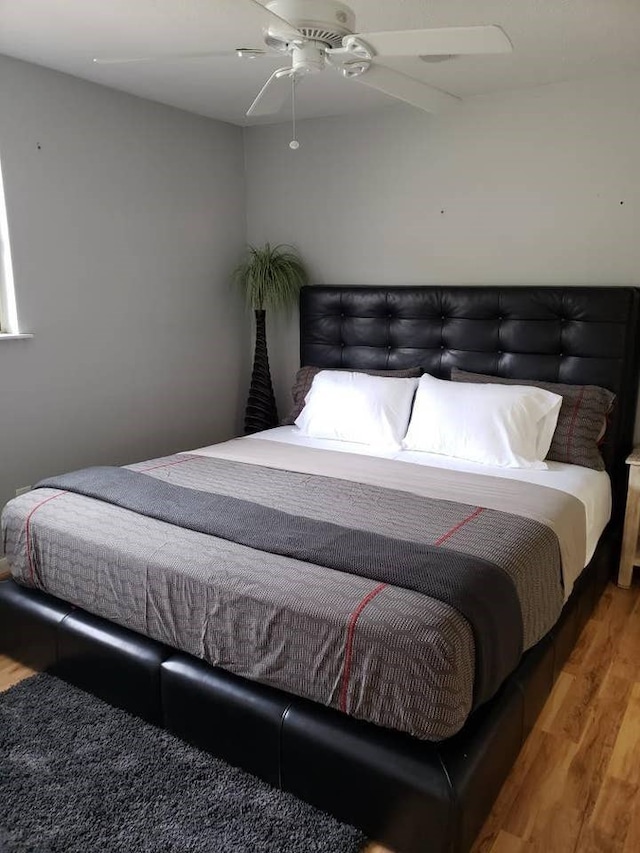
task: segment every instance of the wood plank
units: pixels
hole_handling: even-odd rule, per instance
[[[492,810],[474,845],[474,853],[490,853],[502,829],[506,827],[506,817],[511,812],[515,813],[522,790],[530,776],[533,764],[537,760],[542,743],[540,736],[540,730],[536,727],[528,737],[512,770],[506,783],[500,792]]]
[[[569,766],[563,794],[563,807],[581,810],[584,820],[591,816],[603,785],[613,751],[631,693],[631,684],[610,674],[604,681],[600,692],[594,701],[588,721],[576,752]]]
[[[615,744],[607,770],[608,774],[616,779],[625,781],[636,786],[640,786],[640,683],[634,683],[630,696],[626,705],[624,717]]]
[[[6,656],[0,655],[0,691],[5,690],[24,679],[34,674],[35,671],[16,662]]]
[[[591,651],[593,645],[597,642],[599,634],[602,630],[603,620],[590,619],[584,627],[576,644],[563,667],[563,672],[576,675],[585,669],[585,660]]]
[[[531,849],[528,843],[501,829],[491,849],[490,853],[522,853]]]
[[[611,584],[605,589],[604,599],[606,606],[606,612],[600,611],[599,607],[596,608],[595,617],[598,621],[605,621],[617,628],[624,626],[629,615],[638,604],[638,590],[634,588],[633,590],[623,590]]]
[[[622,853],[637,853],[640,849],[640,803],[636,800],[632,809],[631,817]]]
[[[562,797],[570,764],[577,750],[577,746],[570,739],[534,729],[530,738],[531,742],[537,738],[539,744],[535,757],[521,785],[520,789],[502,823],[502,827],[510,833],[522,839],[529,839],[537,836],[546,825],[553,807]]]
[[[547,799],[545,807],[538,812],[537,820],[532,823],[526,849],[542,853],[567,853],[579,849],[575,847],[582,825],[582,815],[579,809],[567,808],[555,793],[553,800]]]
[[[538,719],[536,726],[541,730],[552,732],[555,719],[575,681],[575,676],[564,670],[559,673],[555,686],[546,703]]]
[[[620,639],[625,634],[637,604],[637,594],[616,589],[613,596],[614,587],[610,586],[606,593],[608,601],[597,613],[598,618],[590,619],[584,629],[573,652],[563,670],[574,675],[574,682],[566,694],[560,708],[556,712],[552,722],[547,725],[548,730],[579,743],[589,722],[591,712],[598,694],[610,671],[615,660]]]
[[[640,710],[636,704],[640,698],[640,585],[626,591],[610,584],[604,593],[542,711],[473,848],[473,853],[493,853],[496,844],[522,842],[522,850],[554,853],[636,853],[640,850],[640,797],[636,767],[640,768],[640,757],[636,752],[640,738]]]
[[[631,821],[631,815],[638,802],[638,786],[612,777],[608,777],[600,792],[594,813],[590,819],[585,821],[576,846],[580,853],[622,853]]]
[[[617,676],[632,681],[640,680],[640,662],[638,658],[638,650],[640,650],[640,600],[639,600],[622,627],[613,650],[613,659],[611,672]]]

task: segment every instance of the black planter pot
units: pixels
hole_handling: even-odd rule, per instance
[[[245,413],[244,433],[248,435],[263,430],[272,428],[278,425],[278,414],[271,380],[266,337],[265,310],[255,310],[256,335],[253,368],[249,393]]]

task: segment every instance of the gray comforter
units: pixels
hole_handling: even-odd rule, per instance
[[[343,710],[362,718],[432,740],[450,736],[463,725],[473,701],[477,649],[472,626],[458,610],[421,592],[264,551],[60,490],[39,489],[9,503],[3,515],[5,546],[15,578],[235,672]],[[520,602],[524,648],[536,642],[555,622],[563,603],[562,550],[569,554],[580,503],[567,495],[558,505],[559,521],[543,525],[536,511],[526,510],[533,518],[481,505],[490,478],[479,477],[477,505],[419,495],[425,484],[411,485],[409,491],[313,473],[319,456],[308,462],[309,472],[277,468],[265,441],[230,442],[232,457],[245,448],[264,457],[265,466],[226,458],[183,455],[132,467],[179,486],[241,498],[302,517],[467,554],[498,566],[510,579]],[[541,498],[557,502],[561,493],[541,488]],[[374,477],[367,460],[360,460],[364,481]],[[397,465],[406,473],[412,466],[386,462],[387,474]],[[289,468],[304,467],[298,458]]]

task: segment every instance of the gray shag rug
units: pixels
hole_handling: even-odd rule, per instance
[[[360,833],[308,805],[142,721],[48,675],[37,675],[0,694],[0,852],[5,853],[234,853],[358,853],[366,840]]]

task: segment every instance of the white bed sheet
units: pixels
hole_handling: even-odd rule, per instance
[[[382,450],[359,444],[331,440],[310,438],[302,435],[297,426],[283,426],[252,435],[253,438],[348,453],[375,456],[404,462],[410,464],[431,466],[529,482],[556,489],[572,495],[579,499],[585,507],[586,529],[586,563],[591,560],[599,539],[611,515],[611,483],[607,473],[565,463],[548,462],[548,470],[517,469],[488,466],[433,454],[403,450]],[[191,452],[207,456],[207,447]]]

